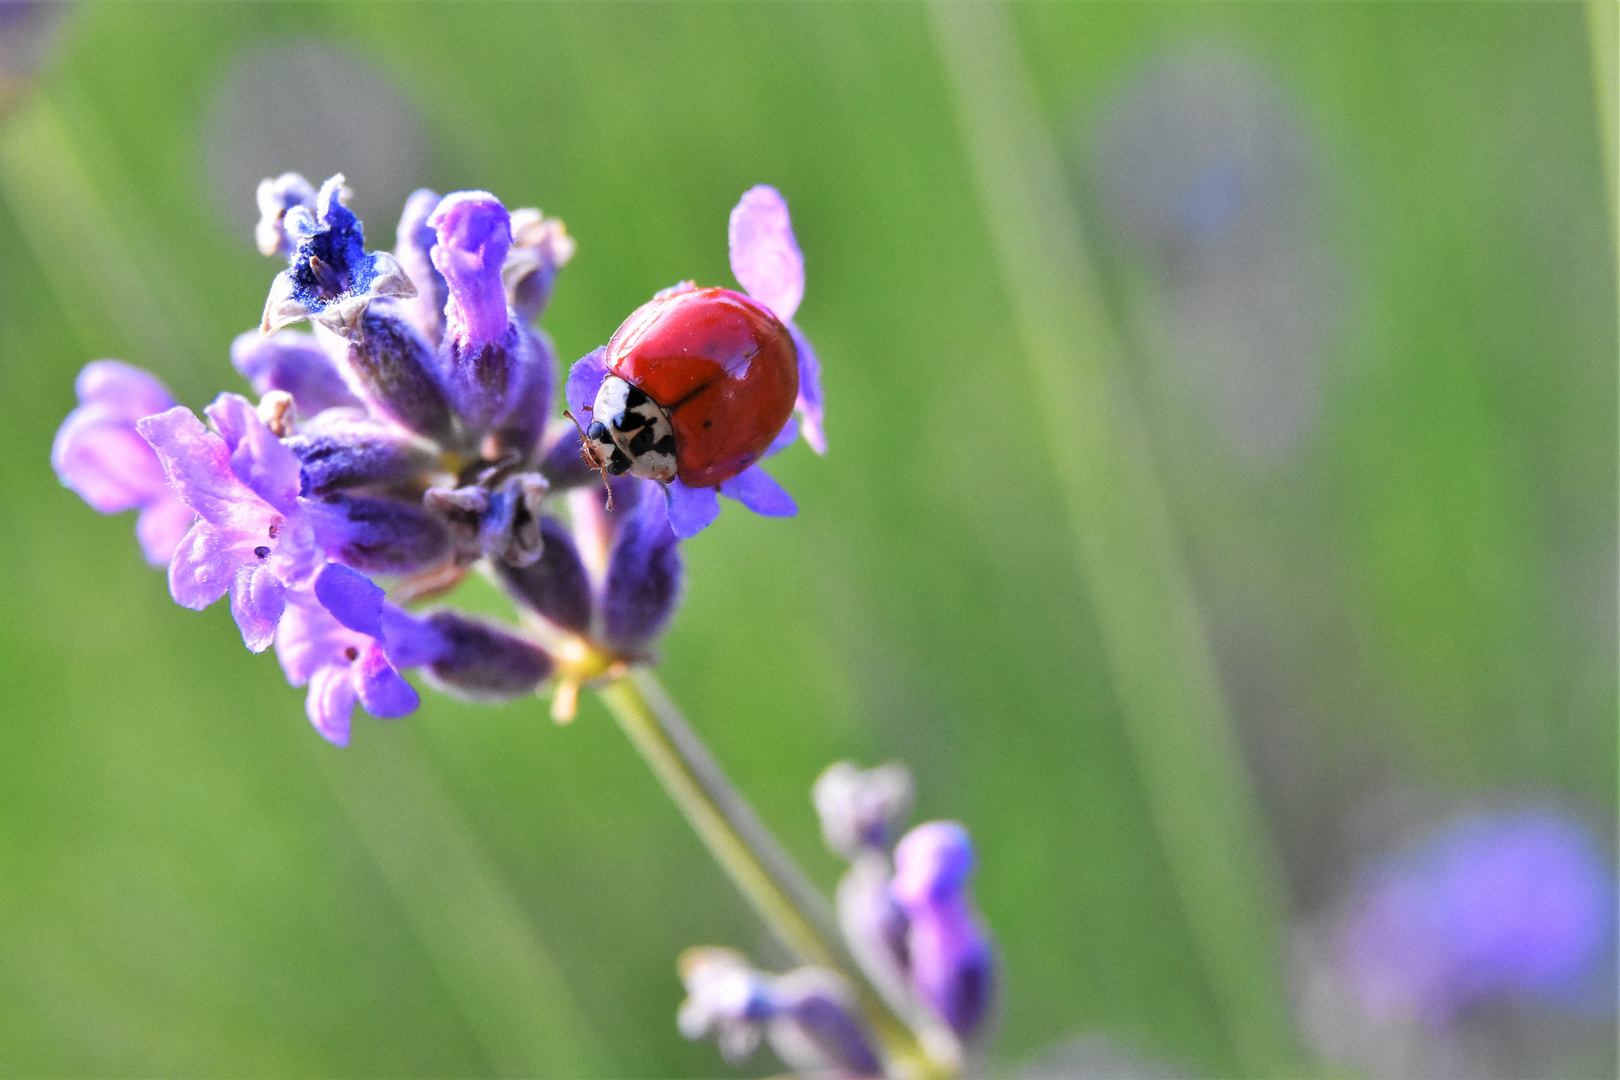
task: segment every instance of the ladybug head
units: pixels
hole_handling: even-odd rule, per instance
[[[677,468],[674,432],[667,413],[644,392],[616,376],[609,375],[603,381],[591,410],[592,420],[584,431],[584,450],[594,466],[612,475],[628,474],[665,483],[675,479]]]

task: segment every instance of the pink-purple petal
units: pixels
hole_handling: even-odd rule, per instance
[[[730,215],[729,238],[730,258],[733,274],[749,295],[765,304],[784,323],[792,319],[802,299],[804,286],[803,260],[792,231],[787,205],[781,195],[772,187],[761,185],[746,191]]]
[[[369,714],[378,718],[397,718],[408,714],[420,706],[419,694],[399,673],[390,662],[381,644],[373,641],[364,648],[352,671],[361,703]]]
[[[140,420],[135,427],[154,449],[179,497],[205,520],[223,527],[235,524],[241,516],[241,507],[257,504],[266,516],[266,527],[275,512],[237,477],[231,467],[229,450],[222,439],[208,430],[187,408],[177,407]]]
[[[224,393],[205,409],[229,451],[232,472],[266,502],[285,513],[295,513],[301,482],[301,466],[298,459],[260,419],[253,405],[240,395]]]
[[[334,745],[342,747],[349,744],[352,712],[357,695],[349,669],[345,667],[321,667],[310,677],[306,703],[306,713],[318,733]]]
[[[782,451],[792,444],[799,437],[799,424],[796,418],[790,417],[784,426],[766,450],[763,457],[768,458]]]
[[[339,623],[351,630],[375,638],[383,637],[381,618],[384,602],[384,590],[358,571],[338,563],[327,563],[314,580],[314,595]]]
[[[718,517],[720,511],[716,487],[694,488],[677,479],[670,482],[665,488],[669,521],[675,536],[680,539],[687,539],[698,534]]]
[[[177,604],[195,610],[202,610],[221,598],[232,584],[237,570],[244,562],[243,553],[222,537],[219,530],[206,521],[197,520],[185,535],[170,560],[168,573],[171,595]]]
[[[196,519],[195,513],[170,492],[143,507],[137,520],[136,531],[137,538],[149,563],[155,566],[167,566],[182,540]]]
[[[758,465],[753,465],[738,475],[723,482],[719,487],[720,493],[741,503],[757,514],[770,517],[793,517],[797,511],[796,503],[784,489]]]
[[[132,422],[116,415],[103,404],[93,402],[73,410],[57,432],[52,450],[52,465],[61,481],[100,513],[115,513],[138,507],[163,495],[169,488],[159,459],[136,431]]]
[[[285,588],[268,567],[260,563],[243,565],[238,569],[231,587],[231,610],[241,632],[245,646],[253,653],[263,652],[271,644],[276,628],[285,608]]]
[[[119,361],[106,360],[89,363],[80,373],[74,386],[81,404],[98,403],[103,405],[116,417],[130,423],[173,407],[175,402],[166,387],[152,375],[137,367]]]
[[[509,214],[497,198],[483,191],[463,191],[450,194],[438,203],[426,222],[437,231],[437,242],[431,250],[431,261],[448,283],[447,334],[458,339],[465,350],[474,351],[505,336],[510,321],[501,269],[512,242]]]

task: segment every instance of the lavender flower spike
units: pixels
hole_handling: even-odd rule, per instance
[[[180,406],[139,421],[135,427],[156,452],[178,497],[198,516],[176,551],[169,568],[170,594],[182,605],[200,611],[230,591],[233,612],[248,649],[257,652],[267,648],[285,604],[286,588],[306,586],[322,561],[297,504],[299,461],[265,428],[248,402],[234,395],[224,395],[208,410],[225,437],[209,432],[190,411]]]
[[[351,341],[361,334],[361,318],[371,301],[380,297],[414,297],[416,287],[391,254],[384,252],[365,253],[363,231],[357,217],[342,204],[347,194],[341,173],[323,183],[313,211],[301,203],[287,209],[284,225],[292,246],[290,266],[274,280],[266,303],[260,331],[266,334],[311,318]]]
[[[912,985],[919,998],[961,1038],[968,1039],[979,1029],[988,1012],[993,988],[993,961],[990,947],[973,913],[966,886],[975,862],[968,832],[955,822],[929,822],[912,829],[894,850],[896,873],[890,891],[910,920],[907,942]]]
[[[819,455],[826,452],[819,362],[807,339],[792,321],[804,293],[804,264],[792,230],[787,204],[776,188],[761,184],[745,192],[729,218],[730,261],[734,275],[750,296],[766,305],[788,327],[797,349],[799,364],[799,392],[795,407],[803,420],[802,431],[806,441]]]
[[[126,364],[110,360],[91,363],[82,370],[75,384],[80,405],[70,413],[57,432],[52,449],[52,465],[62,483],[77,492],[92,508],[104,514],[139,509],[136,533],[149,562],[158,566],[168,564],[195,516],[169,485],[158,457],[136,430],[137,421],[175,406],[166,388],[148,373]]]

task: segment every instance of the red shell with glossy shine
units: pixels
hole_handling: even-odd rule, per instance
[[[735,291],[706,287],[664,296],[639,307],[616,331],[607,345],[607,370],[642,390],[669,414],[676,441],[677,476],[690,487],[709,487],[735,476],[758,460],[791,417],[798,390],[797,352],[787,328],[763,305]]]

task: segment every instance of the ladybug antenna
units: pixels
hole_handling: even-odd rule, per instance
[[[606,491],[606,510],[611,513],[613,508],[613,495],[608,476],[606,463],[601,462],[591,449],[591,443],[578,419],[568,409],[564,409],[562,414],[571,421],[579,432],[582,457],[592,469],[598,473],[602,480]]]

